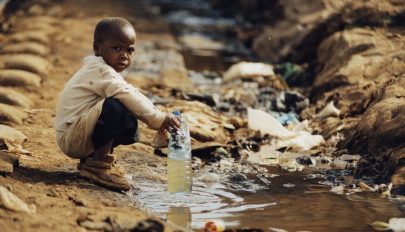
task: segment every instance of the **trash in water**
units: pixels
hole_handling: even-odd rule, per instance
[[[291,131],[281,125],[274,117],[267,113],[261,110],[254,109],[248,108],[248,126],[250,129],[257,130],[263,135],[267,134],[274,137],[278,138],[279,142],[277,146],[279,148],[285,147],[289,150],[299,152],[306,151],[325,143],[324,138],[320,135],[313,135],[306,131]]]
[[[309,106],[309,99],[300,93],[295,91],[284,91],[279,94],[277,98],[272,100],[272,110],[276,111],[287,112],[295,111],[296,112],[301,112],[301,111]]]
[[[283,187],[288,188],[292,188],[296,186],[296,185],[291,183],[290,183],[283,184]]]
[[[394,232],[405,232],[405,218],[390,218],[388,223],[387,223],[380,221],[374,221],[371,225],[373,228],[374,229],[378,231],[386,231],[391,230]]]
[[[344,186],[340,185],[338,186],[331,187],[333,188],[330,190],[330,191],[335,193],[339,195],[343,195],[344,193]]]
[[[210,220],[205,224],[204,229],[205,232],[221,232],[225,230],[225,225],[223,221],[221,220]]]

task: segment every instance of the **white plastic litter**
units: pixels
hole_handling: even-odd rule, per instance
[[[271,76],[275,75],[272,65],[260,63],[246,62],[240,62],[242,63],[235,64],[230,67],[225,73],[223,79],[223,81],[228,81],[241,78],[245,78],[259,76]]]
[[[36,208],[35,205],[28,205],[18,197],[11,192],[6,188],[2,186],[0,186],[0,206],[2,206],[7,209],[19,212],[25,212],[30,214],[36,212]]]
[[[337,108],[334,106],[334,102],[332,101],[330,101],[325,107],[325,108],[321,110],[318,114],[315,115],[315,118],[322,118],[333,117],[337,117],[339,116],[341,111]]]
[[[290,150],[299,152],[306,151],[325,143],[324,138],[320,135],[313,135],[306,131],[291,131],[284,127],[282,125],[279,121],[269,114],[263,111],[254,109],[248,109],[248,127],[251,129],[260,131],[261,134],[268,134],[279,139],[278,147],[286,147]]]
[[[343,195],[344,193],[344,186],[340,185],[338,186],[331,187],[333,188],[330,190],[330,191],[335,193],[339,195]]]
[[[388,223],[380,221],[376,221],[372,223],[371,224],[371,225],[375,230],[380,231],[386,231],[391,230],[394,232],[405,232],[405,218],[390,218]]]

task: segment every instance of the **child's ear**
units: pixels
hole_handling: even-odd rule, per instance
[[[99,43],[95,42],[93,44],[93,49],[96,56],[100,55],[99,54],[99,50],[100,48]]]

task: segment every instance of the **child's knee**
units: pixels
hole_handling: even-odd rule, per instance
[[[106,98],[104,102],[103,108],[108,109],[108,111],[113,111],[117,112],[128,111],[127,109],[121,101],[115,98],[111,97],[107,98]]]

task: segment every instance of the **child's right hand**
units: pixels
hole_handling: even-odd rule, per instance
[[[171,113],[167,113],[166,116],[166,117],[162,124],[158,130],[160,134],[166,137],[167,137],[167,132],[169,132],[170,128],[173,128],[177,130],[180,129],[181,124],[181,120],[180,117],[175,115]]]

